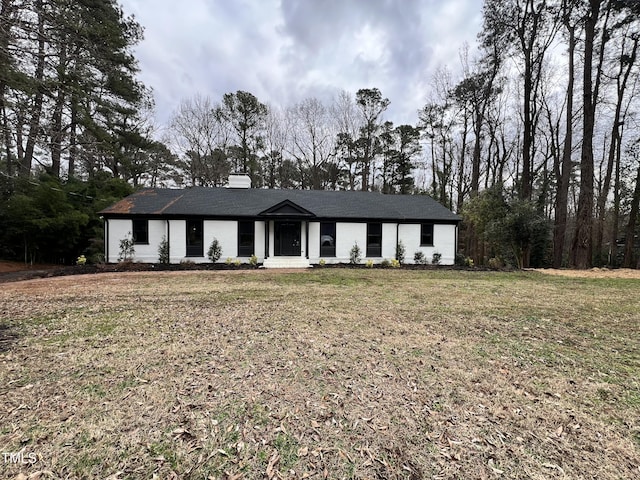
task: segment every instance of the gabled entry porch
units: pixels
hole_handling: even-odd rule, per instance
[[[260,216],[265,217],[265,259],[263,264],[264,268],[309,268],[309,219],[314,217],[314,214],[287,200],[262,212]]]

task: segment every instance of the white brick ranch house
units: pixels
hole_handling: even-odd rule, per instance
[[[206,256],[210,244],[215,237],[223,248],[219,262],[224,262],[229,258],[246,262],[254,254],[265,267],[307,267],[323,260],[327,263],[348,263],[352,247],[357,243],[362,253],[362,263],[371,260],[376,263],[395,258],[397,243],[402,242],[406,250],[405,263],[413,263],[414,253],[420,250],[430,262],[434,253],[441,254],[440,264],[453,264],[455,260],[459,217],[430,197],[421,195],[386,195],[371,192],[257,189],[249,188],[248,176],[231,176],[228,188],[193,187],[182,189],[142,189],[100,212],[105,221],[105,257],[108,262],[117,262],[120,252],[120,241],[131,236],[135,243],[135,261],[153,263],[159,260],[159,246],[164,238],[168,241],[170,263],[177,263],[187,260],[198,263],[211,261]]]

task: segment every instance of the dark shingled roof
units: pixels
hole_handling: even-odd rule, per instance
[[[458,222],[461,218],[428,196],[422,195],[384,195],[379,193],[351,191],[248,189],[192,187],[185,189],[144,189],[99,212],[106,217],[155,216],[179,217],[184,216],[196,216],[222,218],[227,217],[260,217],[262,213],[283,202],[293,203],[320,219],[365,219],[382,220]]]

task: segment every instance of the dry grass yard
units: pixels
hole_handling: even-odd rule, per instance
[[[559,276],[538,272],[498,273],[492,272],[319,269],[306,272],[146,272],[74,276],[2,284],[0,293],[0,478],[89,478],[282,479],[286,478],[429,479],[640,479],[640,277],[611,275]]]

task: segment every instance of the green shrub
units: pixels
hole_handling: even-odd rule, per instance
[[[396,259],[392,259],[390,263],[391,267],[394,268],[399,268],[401,266],[401,262],[400,261]]]
[[[252,267],[257,267],[258,265],[258,257],[254,254],[250,257],[249,261],[250,265],[254,266]]]
[[[356,242],[350,251],[350,264],[355,265],[360,263],[362,253],[360,248]]]
[[[89,257],[88,262],[91,264],[97,265],[100,264],[104,264],[105,262],[105,257],[104,253],[97,252],[95,253]]]
[[[222,248],[219,242],[216,238],[213,238],[212,242],[208,250],[207,255],[211,262],[215,263],[216,262],[220,259],[222,252]]]
[[[489,259],[487,264],[489,268],[494,269],[500,269],[504,267],[504,264],[502,260],[498,257],[493,257]]]
[[[441,260],[442,255],[440,253],[436,252],[434,252],[432,256],[432,262],[430,262],[434,265],[439,265]]]
[[[456,254],[455,263],[457,266],[472,267],[474,266],[474,262],[472,258],[468,257],[461,253],[457,253],[459,254]]]
[[[397,260],[400,264],[404,264],[405,260],[406,249],[402,241],[398,241],[397,246],[396,244],[395,260]]]
[[[131,232],[129,232],[126,237],[120,240],[118,262],[132,262],[135,255],[135,244]]]
[[[391,262],[387,259],[383,259],[381,263],[380,262],[381,267],[386,268],[390,267],[391,266]]]
[[[324,259],[320,259],[319,262],[319,266],[324,266],[326,265],[326,261]]]
[[[416,251],[414,254],[414,263],[420,265],[425,265],[428,263],[426,257],[422,251]]]
[[[374,264],[373,260],[370,259],[366,261],[366,267],[369,268],[373,268]]]
[[[163,236],[158,249],[159,263],[163,264],[167,264],[170,263],[169,252],[169,244],[167,239],[166,236]]]

